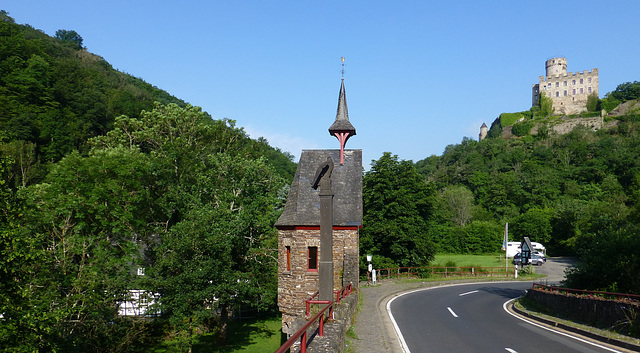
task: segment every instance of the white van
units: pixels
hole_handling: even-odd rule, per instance
[[[521,252],[521,242],[508,242],[507,244],[506,255],[509,259],[513,257],[517,254]],[[544,256],[546,255],[546,249],[541,243],[535,242],[531,242],[534,251],[538,251],[539,252]]]

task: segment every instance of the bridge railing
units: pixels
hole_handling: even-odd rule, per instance
[[[532,289],[537,290],[554,293],[565,294],[580,295],[592,297],[599,297],[608,299],[623,300],[629,300],[640,301],[640,295],[610,292],[598,291],[593,291],[574,289],[552,286],[550,286],[538,283],[533,283]]]
[[[377,276],[378,280],[397,278],[408,278],[421,276],[428,277],[432,277],[436,276],[443,277],[515,277],[515,268],[495,267],[457,267],[406,267],[377,269]]]
[[[324,335],[324,327],[325,319],[333,318],[333,307],[335,303],[339,303],[342,299],[350,295],[353,289],[351,283],[338,291],[334,291],[336,298],[335,302],[331,300],[317,300],[313,298],[318,297],[318,292],[314,293],[310,298],[306,300],[306,316],[309,317],[311,304],[320,304],[325,305],[311,318],[278,349],[274,353],[284,353],[300,340],[300,353],[306,353],[308,344],[308,336],[307,332],[311,326],[318,322],[318,336],[323,337]]]

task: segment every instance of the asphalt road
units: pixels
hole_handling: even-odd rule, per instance
[[[438,352],[458,352],[473,353],[500,352],[521,353],[550,352],[572,353],[619,352],[599,344],[593,345],[524,321],[508,313],[504,308],[505,302],[523,295],[525,290],[531,287],[531,282],[496,282],[492,283],[474,283],[418,289],[396,297],[388,302],[387,308],[391,313],[392,321],[401,333],[404,353]]]

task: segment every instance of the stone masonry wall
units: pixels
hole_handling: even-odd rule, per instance
[[[557,134],[566,134],[572,131],[575,127],[580,125],[589,128],[593,130],[598,130],[602,128],[604,123],[603,117],[595,117],[591,118],[581,118],[569,119],[560,123],[555,124],[550,126],[551,131]]]
[[[300,323],[306,322],[305,313],[305,300],[309,299],[319,288],[319,280],[318,271],[308,271],[308,246],[318,246],[318,260],[321,256],[320,239],[320,228],[313,229],[279,229],[278,244],[278,305],[282,315],[282,330],[289,335],[295,333],[300,326]],[[358,285],[358,229],[333,229],[334,290],[339,290],[345,285],[351,283],[356,286]],[[287,246],[290,250],[289,269],[287,271]]]
[[[616,327],[619,332],[623,331],[634,323],[628,320],[637,320],[636,314],[640,311],[640,305],[636,302],[627,302],[603,299],[601,298],[552,293],[533,289],[527,291],[526,297],[540,304],[563,317],[566,317],[590,325],[598,327]]]

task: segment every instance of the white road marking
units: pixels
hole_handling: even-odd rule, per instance
[[[453,310],[449,307],[447,307],[448,311],[453,315],[453,317],[457,318],[458,317]]]
[[[396,299],[402,296],[420,291],[444,288],[447,287],[469,285],[469,283],[461,283],[457,284],[452,284],[434,287],[430,287],[411,290],[401,293],[395,296],[389,300],[386,304],[386,310],[396,334],[403,353],[410,353],[408,346],[391,311],[390,307],[392,302]],[[479,282],[475,284],[498,283],[507,283],[505,282]]]
[[[505,350],[511,353],[518,353],[518,352],[510,348],[505,348]]]
[[[506,312],[515,317],[523,321],[540,328],[571,338],[608,351],[618,353],[623,353],[623,352],[601,345],[569,334],[555,330],[545,326],[536,323],[521,317],[511,312],[507,308],[508,304],[518,298],[513,299],[509,300],[503,304],[503,308]]]
[[[464,293],[459,294],[459,296],[464,296],[470,294],[476,293],[480,292],[477,290],[473,290],[475,291],[472,291]]]

